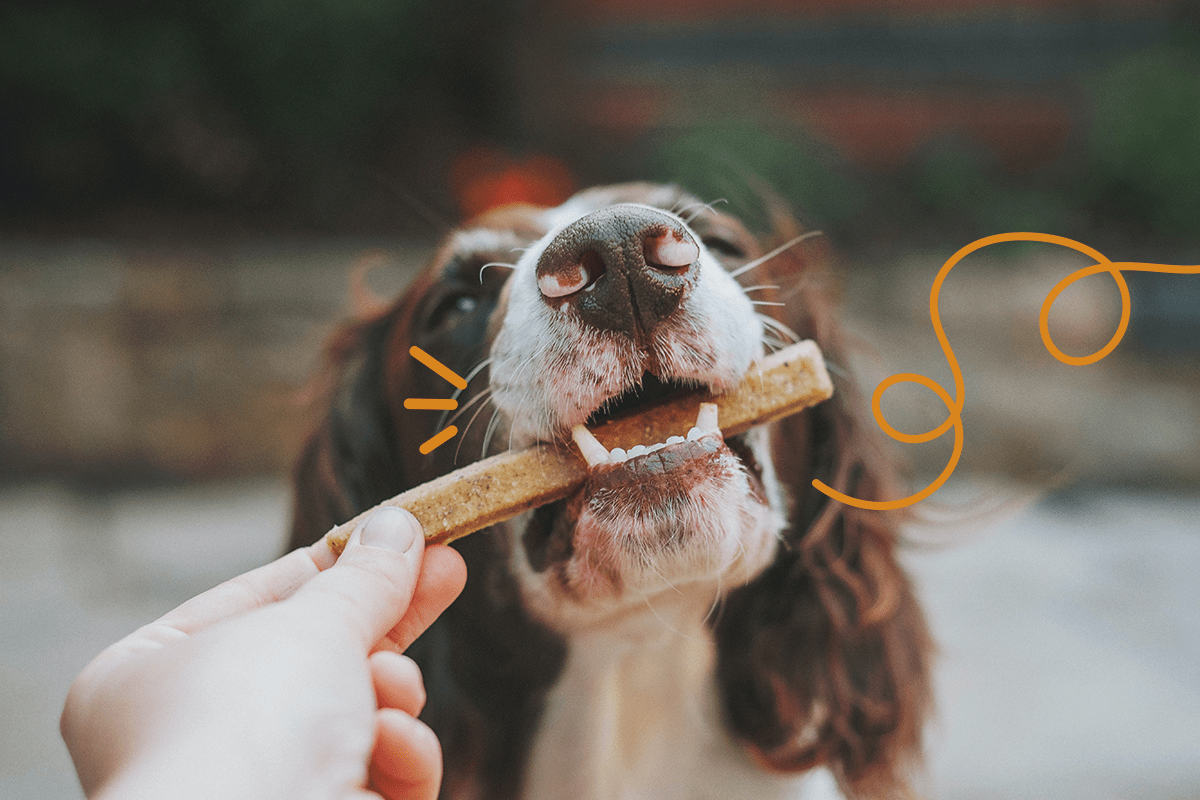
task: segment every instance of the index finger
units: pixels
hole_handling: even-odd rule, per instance
[[[237,576],[188,600],[156,621],[156,625],[169,627],[187,635],[191,635],[218,622],[279,601],[291,596],[302,586],[336,561],[336,556],[322,539],[312,546],[295,550],[272,562]]]

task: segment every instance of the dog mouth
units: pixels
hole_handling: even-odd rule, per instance
[[[719,424],[719,412],[716,403],[699,402],[694,424],[685,434],[668,436],[664,441],[640,443],[627,449],[616,447],[610,449],[598,440],[589,427],[636,410],[646,404],[663,400],[695,389],[694,384],[656,379],[651,385],[644,382],[634,395],[627,391],[590,416],[587,424],[576,424],[570,434],[588,466],[588,480],[584,490],[588,494],[607,494],[632,491],[645,499],[671,495],[665,489],[685,488],[716,477],[723,456],[730,456],[743,467],[756,485],[761,485],[761,469],[745,439],[745,434],[725,438]]]
[[[660,378],[652,373],[645,372],[638,383],[605,401],[589,415],[585,423],[588,428],[594,428],[604,422],[636,412],[644,406],[671,399],[704,387],[703,383],[697,380],[687,381],[674,378]]]
[[[693,458],[700,458],[715,452],[724,442],[718,422],[718,409],[714,403],[700,403],[696,420],[685,436],[674,435],[661,442],[636,444],[627,450],[617,447],[610,450],[603,445],[586,425],[578,424],[572,430],[572,437],[588,465],[589,474],[637,473],[664,474],[672,472]]]
[[[763,472],[746,433],[728,437],[721,431],[717,404],[700,401],[691,429],[658,441],[638,443],[626,449],[606,447],[586,424],[575,424],[570,435],[588,465],[585,484],[572,496],[536,510],[522,537],[530,565],[537,572],[575,562],[574,571],[552,572],[568,591],[587,595],[596,587],[610,586],[615,591],[632,590],[640,575],[651,585],[678,585],[726,571],[744,549],[740,540],[747,530],[741,521],[763,515],[769,504],[763,482]],[[641,387],[636,400],[621,396],[588,419],[593,424],[637,410],[645,403],[662,400],[695,386],[664,381],[659,385]]]

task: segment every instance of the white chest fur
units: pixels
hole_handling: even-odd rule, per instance
[[[760,800],[819,800],[841,797],[828,774],[818,772],[800,776],[781,776],[762,771],[723,731],[713,677],[714,647],[703,621],[707,601],[672,593],[656,597],[651,606],[598,629],[577,633],[569,639],[569,654],[563,675],[551,694],[532,752],[524,797],[528,800],[728,800],[739,797]]]

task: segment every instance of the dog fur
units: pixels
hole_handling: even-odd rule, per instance
[[[651,458],[595,468],[587,486],[573,496],[458,541],[470,575],[463,595],[408,651],[423,670],[429,701],[422,715],[442,741],[445,761],[442,798],[585,800],[814,797],[833,785],[847,797],[906,797],[919,759],[922,726],[930,708],[929,635],[911,587],[896,559],[898,515],[842,507],[810,487],[814,478],[864,499],[897,496],[895,468],[870,431],[859,394],[839,370],[834,400],[732,440],[710,435],[704,454],[686,443],[686,468],[669,472]],[[506,207],[481,216],[450,236],[431,264],[394,304],[340,329],[330,343],[328,405],[297,466],[292,547],[312,543],[332,526],[385,499],[485,455],[542,441],[567,444],[571,428],[687,386],[732,387],[764,352],[797,337],[816,339],[832,366],[844,364],[840,328],[810,248],[790,247],[735,276],[736,272],[801,232],[785,215],[773,210],[773,230],[761,235],[675,186],[628,184],[583,191],[558,208]],[[460,438],[422,457],[417,447],[446,424],[436,413],[404,410],[404,397],[444,397],[449,387],[407,354],[414,343],[470,380],[459,399]]]

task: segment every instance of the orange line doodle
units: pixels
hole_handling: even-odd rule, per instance
[[[422,444],[419,449],[422,455],[427,454],[457,434],[457,426],[450,425]]]
[[[414,345],[410,347],[410,354],[420,362],[460,390],[466,389],[467,381],[422,349]],[[453,398],[446,399],[426,398],[406,398],[403,405],[407,409],[430,410],[453,410],[457,408],[457,400]],[[423,443],[419,448],[422,455],[427,454],[454,436],[458,430],[456,426],[450,425]]]
[[[945,389],[925,376],[912,373],[895,374],[880,383],[872,396],[872,412],[878,424],[894,440],[909,443],[924,443],[937,438],[954,427],[954,447],[948,464],[939,476],[923,490],[903,499],[886,501],[859,500],[834,489],[819,480],[813,480],[812,485],[832,499],[857,508],[871,510],[892,510],[906,507],[927,498],[943,485],[956,467],[963,448],[963,427],[961,414],[965,399],[962,374],[941,324],[938,302],[941,287],[950,270],[964,257],[991,244],[1016,241],[1042,242],[1067,247],[1095,259],[1096,264],[1077,270],[1057,284],[1044,300],[1039,317],[1039,329],[1045,347],[1058,361],[1071,365],[1089,365],[1097,362],[1111,353],[1121,341],[1128,327],[1131,309],[1129,288],[1121,272],[1139,271],[1175,274],[1200,274],[1200,266],[1179,266],[1132,262],[1113,262],[1093,248],[1069,238],[1042,233],[1018,232],[984,237],[961,249],[944,264],[933,283],[929,301],[931,321],[954,378],[955,398],[951,398]],[[1103,272],[1111,273],[1121,295],[1121,316],[1116,332],[1105,346],[1088,356],[1076,357],[1066,355],[1054,343],[1049,333],[1048,320],[1053,303],[1064,290],[1076,281]],[[948,414],[940,425],[922,434],[906,434],[895,429],[885,418],[881,409],[881,399],[886,390],[899,383],[917,383],[933,391],[945,404]]]
[[[420,348],[414,345],[410,347],[410,354],[419,361],[437,374],[460,390],[466,389],[467,382],[449,368]]]
[[[452,398],[448,399],[430,398],[406,398],[404,402],[404,408],[412,410],[455,410],[457,407],[457,401]]]

